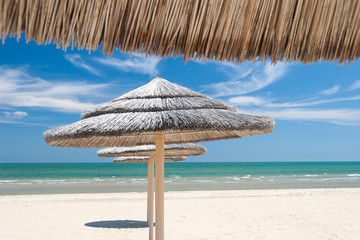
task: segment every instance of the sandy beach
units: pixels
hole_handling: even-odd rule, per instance
[[[258,240],[277,239],[338,240],[358,240],[360,235],[360,188],[353,189],[316,189],[213,191],[165,192],[165,233],[166,239],[227,239]],[[103,193],[101,194],[69,194],[0,196],[0,239],[96,239],[148,239],[148,229],[146,225],[146,193]]]

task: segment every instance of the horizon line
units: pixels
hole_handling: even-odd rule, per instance
[[[330,162],[334,163],[345,162],[359,162],[360,164],[360,160],[317,160],[315,161],[187,161],[175,162],[178,163],[323,163]],[[107,162],[0,162],[0,164],[49,164],[53,163],[59,164],[57,163],[66,164],[76,164],[83,163],[81,164],[101,163],[112,163],[114,162],[109,162],[105,161]],[[174,162],[170,162],[168,163],[172,163]]]

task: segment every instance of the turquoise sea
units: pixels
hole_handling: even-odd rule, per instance
[[[165,163],[165,191],[210,190],[270,189],[303,188],[349,188],[360,187],[360,162],[274,162],[260,163],[226,162],[206,163],[183,162],[179,163]],[[0,167],[0,195],[17,194],[64,193],[82,193],[115,192],[146,191],[147,177],[147,164],[141,163],[116,164],[110,163],[34,163],[8,164],[2,163]]]

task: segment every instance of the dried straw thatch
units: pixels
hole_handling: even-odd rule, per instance
[[[125,147],[115,147],[102,149],[97,152],[99,157],[106,157],[129,156],[149,156],[150,152],[155,152],[155,145],[141,145],[143,146]],[[165,156],[169,157],[170,156],[190,156],[201,155],[206,153],[206,148],[202,146],[194,144],[189,143],[187,144],[172,144],[164,146]]]
[[[149,161],[149,157],[143,156],[130,156],[126,157],[118,157],[113,159],[113,162],[116,163],[140,163],[147,162]],[[176,156],[178,157],[165,157],[164,160],[166,162],[172,162],[185,161],[186,159],[186,157],[182,157]]]
[[[139,1],[113,0],[0,0],[0,36],[4,41],[7,35],[20,37],[23,31],[27,40],[33,39],[40,44],[46,44],[53,42],[65,50],[71,44],[81,49],[95,50],[102,44],[102,53],[111,55],[116,47],[125,52],[140,52],[163,57],[184,55],[184,61],[194,58],[235,61],[239,62],[271,59],[273,63],[282,60],[309,63],[321,60],[332,61],[338,60],[341,64],[359,59],[360,53],[360,0],[288,0],[284,1],[272,0],[147,0]]]
[[[109,113],[146,112],[153,112],[177,110],[212,109],[221,109],[233,111],[238,111],[234,106],[226,105],[220,101],[211,99],[207,96],[193,91],[187,88],[178,85],[172,84],[167,81],[162,81],[153,81],[147,84],[125,94],[111,101],[97,106],[87,111],[82,115],[82,119]]]
[[[154,133],[160,131],[165,133],[165,144],[209,141],[214,140],[234,138],[268,133],[272,132],[274,125],[273,119],[266,117],[261,117],[242,114],[232,110],[234,109],[218,102],[214,105],[210,104],[201,105],[204,107],[192,109],[190,106],[186,109],[181,108],[181,102],[186,101],[190,98],[202,98],[203,102],[210,99],[206,96],[192,91],[161,78],[155,78],[151,82],[116,99],[107,104],[101,104],[102,108],[96,107],[85,113],[80,121],[45,132],[44,135],[47,144],[54,146],[87,148],[94,147],[108,147],[129,146],[154,144]],[[169,108],[167,104],[157,106],[159,110],[147,109],[149,99],[157,98],[162,96],[164,99],[169,98],[177,99],[173,108]],[[135,109],[131,109],[127,106],[126,111],[121,108],[124,99],[131,99],[139,101]],[[165,100],[166,103],[171,102]]]
[[[201,108],[210,109],[224,109],[232,111],[238,111],[233,106],[225,105],[220,101],[211,99],[203,95],[205,97],[196,97],[186,96],[189,98],[184,98],[185,94],[181,97],[147,97],[147,102],[143,101],[141,97],[134,99],[116,99],[111,101],[107,103],[101,104],[90,110],[86,112],[82,115],[82,119],[103,114],[110,113],[140,112],[156,111],[169,110],[176,110],[181,109],[185,110],[190,109],[203,109]]]

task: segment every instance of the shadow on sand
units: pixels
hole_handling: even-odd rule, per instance
[[[107,221],[99,221],[86,223],[85,226],[91,227],[104,228],[116,228],[120,229],[125,228],[146,228],[148,227],[148,223],[146,221],[130,220],[111,220]]]

